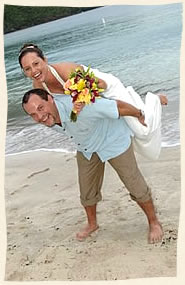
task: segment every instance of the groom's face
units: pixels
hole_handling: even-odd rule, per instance
[[[29,99],[29,101],[25,104],[23,106],[26,112],[37,122],[45,125],[49,127],[52,127],[56,123],[60,123],[60,120],[56,106],[53,99],[49,94],[48,97],[48,101],[45,100],[36,94],[32,94]]]

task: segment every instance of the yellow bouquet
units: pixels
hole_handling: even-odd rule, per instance
[[[65,82],[64,86],[65,94],[71,95],[73,104],[75,102],[88,104],[93,103],[95,102],[95,98],[100,96],[99,94],[105,90],[103,89],[98,88],[98,80],[95,76],[94,73],[89,71],[91,67],[88,67],[87,71],[84,71],[79,68],[78,68],[73,72],[70,75],[69,79]],[[70,116],[71,121],[76,122],[77,118],[77,112],[73,109]]]

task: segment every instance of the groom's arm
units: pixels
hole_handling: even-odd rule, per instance
[[[129,116],[136,117],[142,125],[147,126],[144,122],[145,117],[141,110],[128,103],[118,100],[114,100],[103,98],[97,98],[95,102],[84,106],[83,111],[82,109],[79,113],[79,117],[84,117],[93,119],[102,118],[117,119],[121,116]]]

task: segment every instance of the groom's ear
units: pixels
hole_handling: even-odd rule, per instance
[[[52,97],[49,93],[48,95],[48,102],[52,102],[53,103],[54,102],[53,95]]]

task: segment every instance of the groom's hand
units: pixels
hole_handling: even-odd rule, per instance
[[[78,102],[74,102],[73,106],[75,111],[77,112],[78,115],[82,110],[85,105],[85,103]]]

